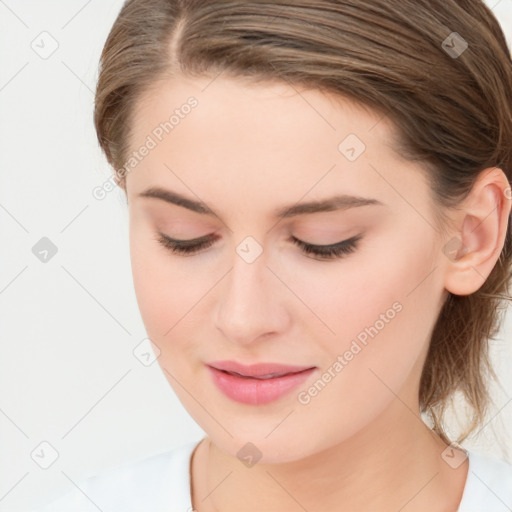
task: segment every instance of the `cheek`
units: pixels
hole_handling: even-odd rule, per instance
[[[156,340],[171,328],[178,320],[185,293],[189,287],[185,286],[186,277],[176,271],[170,257],[166,254],[165,249],[160,247],[157,241],[151,238],[152,234],[140,233],[130,233],[130,247],[131,263],[134,286],[139,309],[149,337]]]
[[[140,313],[148,336],[159,348],[161,352],[160,363],[174,359],[171,354],[194,351],[194,344],[190,342],[190,333],[198,329],[198,324],[205,324],[206,320],[198,322],[203,298],[212,286],[215,278],[211,275],[198,272],[192,258],[181,258],[171,255],[152,238],[153,233],[142,231],[130,233],[130,247],[131,263],[134,287]]]
[[[424,249],[433,241],[420,237],[411,243],[410,237],[365,253],[364,257],[349,260],[326,271],[316,273],[313,284],[310,280],[299,285],[296,291],[319,317],[322,321],[314,319],[317,344],[327,356],[323,361],[325,370],[334,364],[339,355],[344,356],[343,369],[337,374],[335,387],[342,387],[338,391],[344,395],[346,390],[356,403],[359,397],[382,390],[389,394],[385,385],[397,391],[412,372],[417,370],[417,361],[426,348],[431,330],[436,320],[443,287],[432,263],[432,253]]]
[[[336,334],[331,333],[322,323],[315,319],[315,330],[308,333],[323,357],[319,379],[312,383],[312,387],[301,389],[300,404],[310,404],[298,409],[311,418],[315,416],[311,411],[328,411],[332,421],[325,428],[325,436],[331,439],[348,437],[373,421],[394,401],[399,409],[406,403],[413,407],[416,399],[422,360],[428,345],[428,336],[437,316],[437,305],[442,286],[436,273],[432,272],[431,256],[423,249],[429,241],[407,244],[404,239],[403,250],[375,251],[372,257],[365,257],[352,264],[340,265],[335,272],[316,275],[315,285],[303,283],[300,293],[308,304]],[[310,325],[309,315],[303,328]],[[400,400],[396,400],[395,394],[400,395]]]

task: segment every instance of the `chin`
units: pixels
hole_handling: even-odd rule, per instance
[[[257,464],[281,464],[298,461],[311,455],[316,452],[315,447],[311,446],[302,440],[295,438],[284,430],[281,436],[272,434],[266,439],[258,433],[247,432],[247,435],[241,435],[230,430],[234,437],[232,438],[225,434],[215,435],[208,434],[208,436],[216,447],[227,455],[231,457],[237,458],[248,467]]]

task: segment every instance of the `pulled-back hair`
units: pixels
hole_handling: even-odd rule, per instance
[[[215,76],[220,73],[254,83],[279,81],[341,95],[390,119],[398,135],[393,146],[402,158],[421,163],[430,185],[438,230],[447,233],[448,221],[443,208],[454,208],[467,197],[481,170],[498,166],[512,182],[512,61],[505,37],[491,10],[480,0],[129,0],[124,4],[102,51],[95,107],[95,125],[100,145],[114,170],[123,168],[128,158],[136,102],[160,78],[175,76]],[[478,291],[462,297],[449,292],[435,325],[420,381],[419,396],[420,411],[430,418],[433,430],[447,443],[451,443],[444,426],[447,406],[455,394],[460,392],[474,414],[456,440],[462,442],[483,423],[490,404],[489,378],[497,379],[489,359],[489,342],[499,332],[503,299],[508,300],[512,252],[511,224],[509,219],[504,246],[495,267]],[[125,175],[116,182],[126,191]]]

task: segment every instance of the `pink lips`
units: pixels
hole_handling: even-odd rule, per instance
[[[268,403],[277,399],[286,394],[305,380],[315,371],[315,367],[285,365],[273,363],[261,363],[250,365],[245,365],[232,361],[214,361],[207,365],[216,386],[228,397],[238,402],[255,405]]]

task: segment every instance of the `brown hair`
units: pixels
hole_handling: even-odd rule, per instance
[[[95,105],[95,126],[100,144],[114,170],[123,167],[128,157],[134,105],[144,92],[162,77],[183,74],[199,76],[225,74],[255,82],[282,81],[337,94],[389,117],[397,131],[396,150],[403,158],[423,163],[431,187],[437,224],[444,233],[448,222],[441,207],[453,208],[468,195],[481,170],[499,166],[511,182],[512,174],[512,61],[503,32],[491,10],[480,0],[271,0],[253,1],[224,0],[127,0],[108,37],[101,58]],[[435,325],[420,382],[419,409],[431,419],[433,429],[447,444],[451,442],[442,425],[448,402],[459,391],[473,412],[472,420],[456,441],[461,442],[483,422],[491,400],[486,377],[497,379],[489,360],[488,343],[499,331],[501,300],[507,299],[512,253],[511,222],[499,260],[482,287],[469,296],[448,295]],[[117,183],[126,191],[124,176]]]

